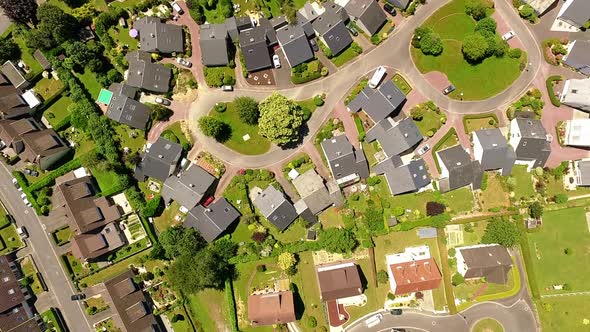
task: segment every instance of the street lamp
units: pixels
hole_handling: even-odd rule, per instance
[[[462,92],[460,93],[461,101],[463,101],[463,97],[464,93]]]

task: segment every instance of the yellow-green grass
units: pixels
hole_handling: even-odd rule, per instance
[[[500,207],[510,207],[510,202],[508,193],[504,191],[500,177],[500,175],[495,174],[497,173],[488,172],[487,188],[483,191],[481,193],[479,200],[482,206],[483,212],[488,211],[488,209]]]
[[[416,107],[421,107],[424,111],[422,119],[418,121],[414,120],[415,123],[423,136],[427,136],[429,131],[433,131],[433,135],[442,125],[441,121],[442,114],[439,114],[431,110],[424,105],[419,105]]]
[[[81,286],[84,285],[89,287],[105,281],[110,279],[124,272],[129,269],[130,265],[139,266],[141,265],[141,261],[147,258],[151,250],[152,249],[148,249],[114,264],[80,280],[79,284],[81,288],[86,288]]]
[[[166,313],[166,315],[170,321],[172,325],[174,332],[193,332],[193,329],[189,320],[189,316],[188,315],[182,306],[177,306],[171,310]],[[173,322],[173,317],[176,315],[180,315],[184,319],[179,319],[175,322]]]
[[[43,321],[46,325],[48,329],[53,331],[56,332],[62,332],[65,330],[61,323],[61,319],[60,319],[58,314],[54,308],[50,308],[50,309],[40,314],[41,317]]]
[[[140,152],[146,142],[145,136],[145,132],[142,130],[130,128],[130,127],[124,124],[118,124],[114,126],[114,128],[118,139],[120,143],[121,148],[129,147],[129,153]]]
[[[397,73],[393,76],[392,80],[395,85],[406,95],[407,95],[411,92],[412,88],[409,84],[404,78],[404,77]]]
[[[199,323],[204,331],[217,331],[224,330],[228,325],[225,319],[228,317],[226,300],[223,291],[220,291],[211,289],[207,289],[195,295],[189,295],[187,306],[190,314],[193,320]]]
[[[67,226],[57,230],[52,233],[53,238],[56,244],[56,245],[61,246],[69,242],[73,234],[69,226]]]
[[[55,126],[59,123],[69,115],[68,106],[72,104],[73,102],[69,96],[62,96],[53,103],[44,113],[45,117],[50,124],[50,125]]]
[[[103,87],[98,81],[96,73],[93,72],[86,68],[85,68],[83,73],[78,73],[77,76],[85,87],[88,92],[93,100],[97,99],[100,91]]]
[[[472,329],[471,331],[474,332],[504,332],[504,328],[503,327],[497,320],[490,318],[486,318],[478,321],[476,323]]]
[[[474,131],[485,129],[495,128],[495,126],[494,125],[490,125],[490,120],[494,121],[494,123],[497,123],[496,119],[492,116],[487,116],[489,117],[475,118],[465,119],[465,132],[468,134]]]
[[[95,296],[97,297],[92,297],[88,298],[85,302],[86,307],[95,307],[97,311],[98,312],[106,310],[109,307],[102,296]]]
[[[326,229],[327,228],[344,227],[344,223],[343,220],[342,215],[339,208],[334,207],[330,207],[330,208],[324,211],[319,215],[319,219],[322,225],[322,228]]]
[[[330,59],[333,63],[335,66],[340,67],[351,61],[356,57],[360,55],[356,53],[354,49],[350,46],[343,50],[342,52],[335,56]]]
[[[527,167],[523,165],[515,165],[510,176],[516,178],[516,182],[514,191],[516,199],[525,198],[529,198],[535,195],[536,193],[533,187],[532,176],[531,174],[527,172]]]
[[[178,139],[180,144],[183,145],[190,144],[191,142],[186,136],[184,132],[182,131],[181,126],[181,122],[177,122],[167,127],[166,130],[169,130],[173,132]]]
[[[154,223],[156,230],[160,233],[170,227],[180,224],[183,221],[176,221],[175,218],[177,215],[184,216],[179,210],[180,206],[177,202],[173,201],[170,206],[166,208],[162,214],[154,219]]]
[[[587,331],[589,325],[584,320],[590,320],[590,316],[588,313],[588,304],[590,300],[590,295],[578,295],[576,296],[569,296],[545,298],[536,302],[537,310],[540,317],[541,327],[542,331],[547,332],[578,331]]]
[[[11,224],[1,229],[0,230],[0,256],[11,252],[23,246],[22,242],[19,235],[17,234],[15,226]]]
[[[138,49],[138,39],[132,38],[129,34],[129,27],[125,28],[118,25],[117,26],[111,27],[108,31],[109,35],[113,38],[117,45],[128,45],[128,50],[131,51]]]
[[[62,89],[64,85],[61,81],[50,78],[43,78],[37,82],[34,87],[35,92],[39,94],[45,101],[50,99]]]
[[[590,254],[588,250],[590,246],[590,239],[588,235],[588,226],[585,215],[585,209],[581,207],[546,212],[543,217],[543,225],[538,231],[527,234],[529,247],[531,255],[532,267],[534,271],[541,294],[553,294],[590,291],[590,280],[586,277],[590,272]],[[565,285],[569,286],[572,290],[553,290],[552,285]],[[570,251],[566,255],[566,249]]]
[[[21,51],[21,59],[25,64],[29,66],[31,73],[40,73],[43,71],[43,67],[39,63],[33,56],[34,50],[29,49],[26,45],[26,39],[21,36],[15,37],[12,38],[18,46]]]
[[[41,293],[45,291],[44,290],[40,280],[39,275],[35,267],[30,258],[27,257],[21,261],[20,266],[21,264],[21,269],[26,278],[31,278],[32,282],[28,285],[36,296]]]

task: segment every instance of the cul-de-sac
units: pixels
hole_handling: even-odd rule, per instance
[[[0,0],[0,332],[590,332],[590,0]]]

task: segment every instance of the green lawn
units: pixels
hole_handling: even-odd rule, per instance
[[[466,224],[461,225],[462,232],[463,236],[463,243],[455,245],[454,241],[450,240],[450,234],[446,234],[447,244],[447,248],[459,246],[466,246],[479,244],[484,233],[487,225],[487,221],[479,221],[475,222],[469,223],[472,230],[468,232],[467,230],[469,226]]]
[[[504,330],[503,326],[497,321],[497,320],[489,318],[485,318],[487,319],[482,319],[477,322],[474,326],[472,330],[472,332],[503,332]]]
[[[182,316],[183,319],[179,319],[174,323],[171,323],[172,327],[175,332],[194,332],[189,319],[188,315],[182,306],[178,306],[173,309],[165,314],[171,322],[174,316],[178,316],[178,317]]]
[[[512,170],[511,177],[514,177],[516,180],[515,190],[514,191],[516,200],[522,197],[529,198],[537,193],[536,192],[533,186],[532,179],[532,175],[526,171],[526,166],[522,165],[515,165]]]
[[[78,77],[90,94],[93,100],[97,99],[100,91],[103,87],[98,81],[95,73],[87,69],[85,69],[83,74],[77,73],[76,76]]]
[[[62,96],[58,99],[44,112],[44,116],[50,124],[55,127],[59,123],[69,115],[68,108],[73,102],[69,96]]]
[[[61,256],[62,260],[66,266],[66,270],[68,270],[72,272],[73,279],[77,279],[89,273],[89,269],[83,266],[81,261],[77,258],[70,252],[67,253]]]
[[[1,229],[0,230],[0,256],[11,252],[23,246],[23,244],[18,234],[17,234],[15,226],[11,224]]]
[[[65,244],[70,242],[70,240],[73,235],[73,233],[69,227],[70,226],[65,226],[67,227],[61,228],[52,233],[52,236],[56,245],[60,246],[65,245]]]
[[[35,74],[43,72],[43,67],[39,63],[33,56],[34,50],[30,50],[26,45],[26,42],[24,38],[20,36],[14,36],[13,39],[18,46],[21,51],[21,59],[24,63],[28,65],[31,73]]]
[[[35,92],[36,92],[46,101],[53,97],[56,94],[64,87],[63,83],[61,81],[50,78],[43,78],[38,81],[34,87]]]
[[[95,329],[97,332],[101,332],[105,331],[110,332],[121,332],[120,328],[116,326],[116,325],[112,317],[110,317],[107,319],[99,322],[95,325]]]
[[[258,155],[267,152],[270,148],[271,143],[265,138],[258,134],[258,125],[250,125],[245,123],[241,120],[233,102],[228,102],[226,111],[221,113],[214,110],[210,111],[210,115],[222,121],[231,127],[231,136],[227,141],[223,143],[225,146],[242,154],[249,155]],[[243,136],[247,134],[251,137],[248,141],[243,141]]]
[[[110,4],[114,7],[125,8],[130,8],[135,5],[139,3],[143,2],[143,0],[126,0],[122,1],[114,1]]]
[[[224,293],[225,292],[211,289],[207,289],[195,295],[189,295],[187,306],[190,314],[194,321],[199,323],[204,331],[218,331],[225,330],[224,327],[228,324],[224,321],[227,314],[227,307]]]
[[[114,128],[120,143],[121,148],[129,148],[129,153],[137,152],[141,152],[142,149],[146,141],[145,136],[145,132],[142,130],[130,128],[130,127],[124,124],[115,124]]]
[[[178,139],[180,144],[184,146],[184,145],[191,144],[191,140],[188,139],[184,133],[181,128],[181,123],[183,122],[176,122],[166,128],[166,131],[169,130],[173,132]]]
[[[178,214],[184,219],[184,214],[180,213],[179,210],[180,206],[177,202],[173,201],[170,206],[166,208],[162,214],[154,219],[154,223],[156,230],[160,233],[172,226],[177,225],[182,223],[182,221],[176,221],[175,218]]]
[[[498,123],[498,118],[493,114],[489,116],[485,116],[474,118],[465,117],[464,120],[465,132],[468,134],[474,131],[483,129],[496,128],[496,124]],[[491,120],[494,124],[490,124]]]
[[[97,168],[91,167],[90,169],[92,174],[96,180],[100,189],[102,193],[106,193],[110,195],[115,194],[118,188],[122,188],[119,181],[119,175],[116,171],[112,170],[102,170]]]
[[[475,24],[474,20],[465,14],[465,0],[453,0],[433,14],[424,24],[424,25],[432,28],[443,40],[443,53],[438,56],[424,55],[419,49],[411,48],[412,57],[418,69],[423,73],[438,71],[445,73],[450,81],[455,85],[456,89],[450,96],[454,98],[460,98],[463,92],[463,100],[476,100],[488,98],[506,89],[520,74],[519,64],[520,60],[505,56],[500,58],[493,56],[488,58],[476,65],[472,65],[465,60],[461,51],[461,42],[465,35],[474,31]],[[495,79],[487,79],[493,77]]]
[[[247,301],[250,291],[248,287],[248,283],[252,274],[259,275],[264,275],[264,272],[256,272],[256,265],[266,265],[269,270],[273,269],[271,265],[276,264],[276,258],[272,257],[273,258],[266,258],[251,262],[238,264],[236,267],[238,273],[238,277],[233,284],[234,298],[236,303],[238,319],[240,330],[250,327],[250,323],[247,317]]]
[[[543,217],[543,225],[538,232],[528,233],[528,243],[531,254],[532,268],[537,279],[537,283],[542,294],[551,294],[590,291],[590,280],[586,277],[590,272],[590,242],[584,208],[572,208],[561,210],[546,212]],[[554,290],[550,288],[554,285],[563,285],[568,284],[571,290]],[[571,254],[564,253],[567,248]]]
[[[141,265],[141,262],[146,259],[152,249],[148,249],[141,252],[136,255],[130,257],[110,266],[80,280],[80,284],[84,284],[87,287],[92,286],[110,279],[126,271],[129,267],[129,265],[133,265],[137,266]],[[81,286],[80,286],[82,288],[86,288]]]
[[[554,297],[541,299],[537,304],[537,308],[540,318],[542,331],[547,332],[578,331],[587,331],[589,326],[583,322],[590,319],[588,312],[588,304],[590,300],[590,295],[581,295],[579,296]]]
[[[472,192],[468,187],[464,187],[442,194],[442,201],[446,203],[447,207],[451,209],[451,212],[455,214],[457,213],[468,212],[472,210],[474,206],[474,201]]]
[[[40,314],[41,317],[43,321],[47,326],[48,329],[55,332],[62,332],[66,330],[61,324],[62,320],[59,318],[59,314],[57,313],[56,309],[52,308]]]
[[[412,88],[406,80],[400,74],[396,73],[393,77],[392,80],[395,85],[406,95],[407,95],[411,92]]]
[[[226,84],[225,77],[232,77],[231,81],[235,82],[235,69],[228,66],[223,66],[219,67],[204,67],[204,73],[206,80],[207,85],[211,87],[219,87]],[[235,84],[228,84],[233,86]],[[218,78],[221,77],[221,80]]]
[[[320,300],[319,287],[318,288],[316,273],[311,252],[306,252],[299,254],[299,262],[297,266],[298,272],[291,280],[297,286],[298,292],[304,305],[304,309],[302,319],[297,324],[300,329],[305,332],[313,332],[317,330],[308,327],[306,323],[309,316],[315,317],[317,321],[317,326],[323,326],[328,327],[324,308]]]
[[[108,304],[105,301],[102,296],[99,296],[95,297],[91,297],[89,298],[84,302],[87,307],[95,307],[96,309],[95,313],[97,313],[105,310],[109,308]]]
[[[343,50],[342,52],[335,56],[330,59],[333,63],[335,66],[340,67],[352,60],[360,54],[353,49],[354,48],[350,46]]]
[[[509,207],[510,205],[509,195],[504,190],[501,180],[501,176],[494,172],[487,172],[488,179],[487,184],[487,188],[483,191],[479,197],[479,201],[481,204],[484,211],[488,211],[488,209],[500,207]]]
[[[452,147],[460,143],[459,142],[457,135],[454,133],[455,134],[451,135],[444,140],[438,147],[437,149],[433,149],[433,153]]]
[[[342,215],[339,208],[334,207],[330,207],[324,211],[318,216],[323,228],[325,229],[330,228],[340,227],[344,227],[344,223]]]
[[[364,140],[361,144],[366,157],[369,164],[369,166],[373,166],[378,163],[377,162],[375,155],[379,151],[378,146],[378,142],[376,141],[369,143],[365,141]]]
[[[128,51],[132,51],[137,49],[139,44],[138,40],[129,36],[129,27],[125,28],[118,25],[111,27],[108,31],[109,35],[111,36],[117,45],[128,45]]]
[[[417,108],[422,110],[423,116],[421,120],[414,120],[414,121],[419,129],[421,134],[424,136],[428,136],[430,131],[434,135],[442,125],[441,118],[445,115],[432,110],[428,107],[426,103],[422,103],[417,105],[411,109]]]
[[[27,278],[31,278],[32,281],[29,286],[35,295],[42,293],[44,290],[40,280],[38,272],[29,257],[27,257],[21,261],[20,266],[21,264],[21,269],[23,273]]]

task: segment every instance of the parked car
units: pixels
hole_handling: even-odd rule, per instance
[[[502,39],[505,41],[507,41],[514,37],[515,35],[514,31],[510,31],[508,32],[502,36]]]
[[[346,27],[350,32],[353,36],[358,36],[359,33],[353,25],[352,27],[352,23],[351,25],[350,23],[346,25]]]
[[[454,85],[452,84],[450,85],[443,90],[443,94],[446,95],[450,94],[452,92],[456,89]]]
[[[214,200],[214,196],[211,196],[209,197],[204,201],[202,205],[205,207],[208,207]]]
[[[29,207],[32,207],[32,205],[28,200],[27,198],[24,198],[23,201],[24,204]]]
[[[183,58],[178,57],[177,59],[176,57],[176,62],[179,64],[188,68],[190,68],[192,67],[192,63],[187,60]]]
[[[383,5],[383,8],[385,11],[393,16],[396,16],[397,14],[396,9],[391,5],[387,3]]]
[[[23,226],[16,228],[17,233],[21,238],[25,239],[29,236],[27,231],[25,227]]]
[[[365,324],[367,328],[371,328],[379,324],[381,321],[383,317],[381,314],[376,314],[365,321]]]
[[[316,38],[314,38],[310,40],[310,44],[312,48],[312,49],[314,52],[318,52],[319,51],[319,47],[315,39]]]
[[[171,105],[171,101],[167,99],[159,97],[156,97],[155,100],[156,103],[159,104],[166,106],[170,106]]]
[[[11,178],[13,179],[11,180],[14,186],[20,191],[22,191],[22,189],[18,183],[18,182],[15,178]]]
[[[4,149],[6,146],[6,144],[2,141],[0,139],[0,150]]]
[[[403,312],[402,309],[393,309],[389,310],[389,312],[391,315],[402,315]]]
[[[71,296],[71,300],[74,301],[84,300],[86,297],[86,295],[82,293],[78,293],[80,294],[75,294]]]
[[[281,64],[279,56],[276,54],[274,54],[272,58],[274,66],[276,69],[281,68]]]
[[[222,87],[222,91],[230,92],[233,91],[233,86],[231,85],[225,85],[223,86]]]
[[[426,144],[417,151],[420,156],[424,154],[428,151],[430,150],[430,148],[428,144]]]
[[[35,170],[30,170],[30,175],[34,177],[37,177],[39,174],[39,172]]]
[[[26,194],[24,193],[23,192],[20,196],[22,200],[23,198],[23,200],[27,198]]]
[[[184,12],[182,8],[175,2],[174,1],[171,5],[174,10],[180,15],[182,15]]]
[[[24,171],[23,172],[28,175],[31,175],[31,170],[26,168],[22,170]]]

